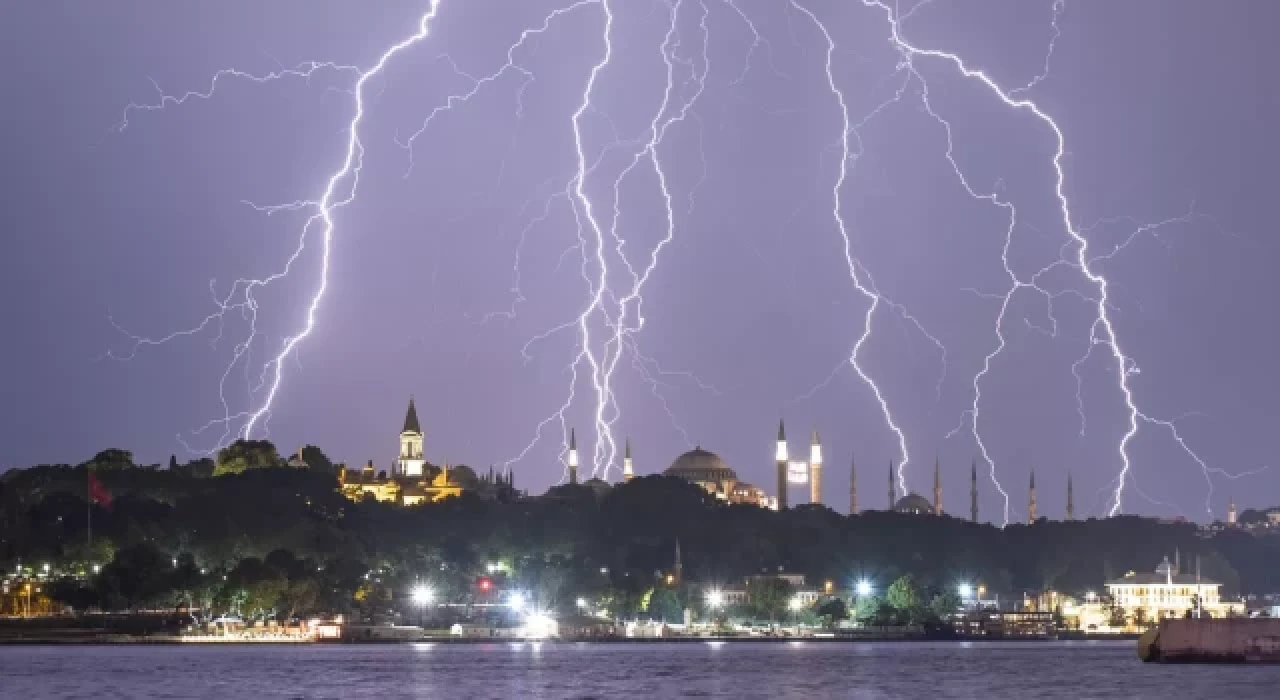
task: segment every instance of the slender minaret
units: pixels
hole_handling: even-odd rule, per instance
[[[858,513],[857,502],[856,475],[856,460],[851,458],[850,485],[850,514],[853,515]]]
[[[1233,496],[1229,497],[1229,506],[1227,516],[1227,525],[1235,525],[1237,521],[1237,514]]]
[[[1034,468],[1032,468],[1030,474],[1029,500],[1028,503],[1028,524],[1034,524],[1037,516],[1037,510],[1036,491],[1034,473]]]
[[[942,516],[942,490],[940,476],[940,460],[936,455],[935,460],[934,496],[933,508],[935,516]]]
[[[978,500],[977,479],[976,460],[973,460],[971,464],[971,522],[976,523],[978,519]]]
[[[677,538],[675,543],[674,562],[674,571],[675,581],[678,583],[683,583],[682,574],[682,556],[679,538]]]
[[[1066,520],[1069,522],[1074,520],[1074,513],[1073,490],[1072,475],[1068,471],[1067,486],[1066,515]]]
[[[780,418],[775,454],[777,473],[777,500],[779,510],[784,510],[788,507],[787,490],[787,480],[788,452],[784,424]]]
[[[628,437],[626,439],[625,446],[623,472],[623,478],[624,482],[630,481],[634,476],[632,455]]]
[[[893,460],[891,459],[889,463],[888,478],[888,499],[887,510],[892,511],[894,508],[896,497],[894,478],[894,469]]]
[[[574,429],[571,429],[568,457],[569,479],[570,484],[578,484],[578,474],[579,460],[576,445],[576,435]]]
[[[822,455],[819,433],[815,428],[812,432],[809,462],[810,478],[810,503],[816,504],[821,503]]]

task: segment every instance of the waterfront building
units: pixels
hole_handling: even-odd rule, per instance
[[[410,506],[460,495],[463,486],[451,480],[447,461],[437,471],[427,463],[424,456],[424,438],[414,401],[411,397],[399,439],[399,451],[390,473],[376,470],[371,459],[359,470],[342,468],[338,473],[341,492],[352,500],[370,498],[399,505]],[[491,485],[497,488],[511,489],[511,474],[493,475]]]
[[[1181,617],[1195,608],[1198,598],[1200,610],[1212,617],[1223,617],[1244,613],[1244,603],[1223,601],[1220,592],[1222,584],[1195,574],[1181,573],[1178,556],[1172,564],[1166,556],[1153,573],[1140,573],[1130,572],[1123,577],[1110,581],[1105,584],[1114,606],[1123,609],[1129,619],[1136,623],[1142,621],[1152,622],[1169,617]]]

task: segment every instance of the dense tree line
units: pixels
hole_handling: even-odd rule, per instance
[[[782,512],[719,502],[692,484],[664,476],[641,477],[605,490],[589,484],[554,488],[543,496],[506,502],[483,500],[471,492],[434,504],[403,508],[370,501],[352,502],[338,492],[334,467],[317,448],[303,450],[308,469],[289,468],[268,442],[234,444],[215,459],[152,467],[134,465],[128,451],[106,450],[85,464],[34,467],[0,474],[0,567],[55,565],[58,570],[85,571],[85,580],[66,580],[54,588],[58,597],[72,606],[124,609],[163,605],[282,617],[325,611],[371,615],[407,605],[406,595],[417,582],[429,582],[441,600],[478,600],[516,589],[530,592],[541,604],[572,609],[575,599],[586,598],[617,614],[645,613],[674,621],[705,585],[741,584],[750,575],[781,571],[804,574],[814,586],[829,580],[842,589],[866,578],[880,594],[857,602],[853,611],[828,607],[810,612],[833,620],[850,614],[881,624],[921,621],[948,605],[958,582],[981,584],[1006,596],[1050,588],[1075,593],[1100,589],[1104,581],[1132,571],[1152,571],[1163,557],[1180,551],[1184,567],[1198,555],[1204,577],[1223,581],[1228,592],[1280,592],[1280,539],[1227,530],[1207,537],[1193,523],[1170,524],[1133,516],[1067,523],[1047,521],[1001,528],[951,518],[872,512],[846,517],[822,506],[804,505]],[[785,614],[786,591],[752,591],[751,614],[765,620]],[[89,469],[113,495],[109,506],[87,503]],[[684,585],[665,586],[678,540],[682,553]]]

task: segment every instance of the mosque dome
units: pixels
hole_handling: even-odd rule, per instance
[[[933,514],[933,505],[923,497],[915,493],[911,493],[899,499],[895,504],[893,508],[894,512],[908,514],[918,515]]]
[[[736,474],[727,464],[724,460],[714,453],[696,447],[681,455],[665,470],[664,475],[675,476],[690,481],[702,483],[715,482],[737,482],[738,478]]]

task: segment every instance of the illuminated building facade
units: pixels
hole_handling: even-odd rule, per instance
[[[342,493],[354,501],[369,498],[400,505],[411,506],[459,495],[463,488],[450,480],[447,462],[432,476],[423,452],[424,438],[413,399],[411,397],[399,441],[400,449],[390,474],[385,471],[376,471],[372,459],[360,470],[342,469],[338,474]],[[510,476],[497,475],[496,485],[509,484]]]

